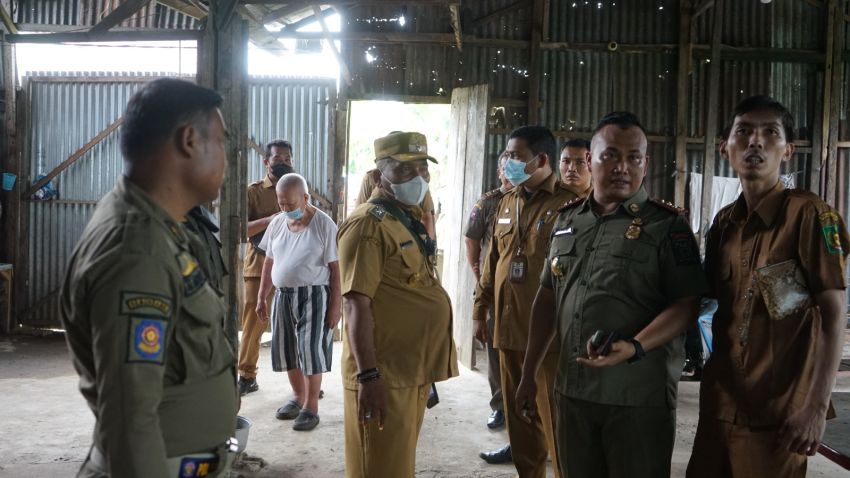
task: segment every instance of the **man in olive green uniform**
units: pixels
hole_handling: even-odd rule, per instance
[[[557,345],[543,350],[549,352],[541,373],[540,388],[537,397],[542,416],[527,421],[515,412],[514,399],[521,372],[528,337],[529,311],[537,288],[539,272],[543,267],[548,250],[548,239],[560,206],[576,197],[576,193],[563,185],[552,168],[557,152],[557,144],[550,130],[539,126],[525,126],[512,132],[505,151],[509,158],[505,167],[505,176],[515,187],[502,198],[494,225],[493,239],[476,292],[473,313],[477,337],[484,342],[489,338],[485,320],[491,307],[495,312],[494,345],[500,352],[501,384],[512,457],[520,478],[542,478],[546,476],[547,451],[556,465],[553,425],[552,390],[557,362]],[[555,477],[559,473],[555,464]]]
[[[435,249],[423,226],[410,210],[422,201],[426,188],[427,161],[437,162],[427,154],[426,138],[421,134],[396,132],[375,141],[375,158],[381,175],[379,184],[368,203],[359,205],[338,231],[339,255],[346,321],[342,365],[344,393],[345,469],[347,478],[366,478],[379,477],[410,478],[414,477],[416,447],[431,384],[457,375],[456,351],[452,338],[452,318],[449,297],[440,284],[432,260]]]
[[[228,439],[234,431],[237,406],[235,356],[224,334],[225,309],[221,291],[213,287],[193,252],[203,248],[181,223],[191,208],[216,198],[223,178],[225,129],[218,107],[223,99],[215,92],[177,79],[159,79],[144,86],[129,102],[123,117],[121,144],[126,168],[116,187],[101,200],[72,257],[60,296],[60,314],[83,395],[96,417],[93,446],[78,476],[87,477],[219,476],[228,469]]]
[[[265,255],[258,247],[266,229],[276,215],[280,213],[275,187],[280,177],[293,171],[292,164],[292,144],[284,140],[273,140],[266,145],[263,163],[266,168],[266,177],[249,185],[247,189],[247,229],[249,240],[246,246],[243,268],[244,290],[241,321],[242,339],[239,351],[239,391],[241,396],[257,391],[259,387],[256,378],[262,334],[268,328],[268,322],[259,319],[255,311]],[[272,293],[267,298],[267,309],[271,310]]]
[[[503,169],[508,157],[504,152],[498,159],[498,176],[500,187],[483,194],[473,207],[468,217],[464,238],[468,263],[472,271],[477,285],[480,279],[484,258],[487,256],[492,238],[492,232],[499,203],[504,195],[514,187],[504,176]],[[492,346],[492,335],[494,328],[495,319],[492,309],[488,316],[487,322],[489,341],[485,343],[488,360],[488,380],[491,392],[490,408],[491,412],[487,422],[488,428],[495,429],[501,428],[505,424],[498,350]],[[507,456],[505,456],[503,461],[507,461]]]
[[[552,234],[550,250],[532,311],[531,329],[522,381],[516,395],[518,412],[534,416],[535,374],[544,358],[542,353],[556,336],[561,351],[556,386],[558,458],[564,475],[572,477],[649,478],[669,476],[674,441],[677,385],[682,363],[683,333],[696,318],[698,299],[706,290],[697,246],[684,214],[673,206],[649,198],[642,184],[648,165],[646,133],[632,113],[612,113],[603,119],[593,135],[590,163],[593,180],[593,194],[585,200],[576,200],[562,207]],[[590,340],[597,330],[602,331],[600,342]]]

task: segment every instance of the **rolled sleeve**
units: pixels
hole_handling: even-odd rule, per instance
[[[826,207],[818,208],[813,204],[803,209],[800,221],[800,236],[798,242],[798,252],[803,270],[811,293],[816,295],[826,290],[837,289],[846,289],[847,284],[846,273],[846,258],[850,241],[844,221],[838,213],[830,208]]]
[[[676,216],[673,221],[667,236],[663,242],[661,250],[661,269],[666,295],[671,301],[687,297],[700,297],[706,295],[708,291],[708,286],[705,274],[699,257],[699,248],[686,220],[683,216]]]

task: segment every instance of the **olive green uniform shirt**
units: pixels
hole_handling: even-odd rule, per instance
[[[166,458],[215,449],[233,435],[236,415],[235,356],[223,333],[224,305],[221,292],[213,287],[191,251],[195,238],[177,223],[143,191],[122,177],[114,189],[101,200],[72,256],[60,295],[60,315],[75,368],[80,377],[80,389],[95,416],[94,444],[105,457],[110,476],[133,477],[168,476]]]
[[[408,229],[380,205],[366,203],[357,207],[339,229],[338,240],[342,295],[354,292],[370,297],[374,322],[374,342],[377,366],[389,388],[414,387],[448,379],[458,374],[456,351],[452,336],[452,315],[450,299],[438,280],[434,266],[422,252]],[[342,367],[343,383],[346,388],[355,389],[359,386],[356,380],[357,366],[349,345],[350,340],[344,340]],[[390,200],[377,189],[372,197]],[[345,334],[349,333],[346,319]]]
[[[595,331],[617,332],[621,338],[632,338],[673,302],[681,298],[704,295],[708,288],[701,267],[698,248],[685,216],[671,206],[650,199],[642,187],[611,214],[600,216],[592,210],[592,198],[573,202],[562,210],[553,230],[547,265],[541,275],[541,286],[553,289],[555,294],[558,338],[561,348],[560,364],[555,385],[557,391],[572,398],[610,405],[675,408],[678,379],[681,373],[683,336],[651,351],[639,362],[597,369],[579,365],[575,359],[586,354],[586,343]]]

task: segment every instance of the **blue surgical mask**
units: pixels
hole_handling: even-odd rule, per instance
[[[420,176],[416,176],[408,181],[398,184],[391,184],[391,188],[397,200],[406,205],[413,206],[420,204],[428,190],[428,183]]]
[[[531,175],[525,172],[526,163],[512,158],[507,160],[504,169],[504,176],[509,182],[515,186],[518,186],[528,180]]]
[[[302,208],[298,208],[291,211],[284,211],[284,213],[288,219],[293,220],[297,220],[301,219],[304,215],[304,209]]]

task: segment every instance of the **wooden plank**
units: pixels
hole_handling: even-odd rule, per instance
[[[262,23],[267,24],[276,21],[281,18],[287,16],[292,15],[304,9],[305,7],[300,5],[296,6],[289,5],[273,10],[262,17]]]
[[[39,44],[72,42],[76,43],[99,42],[140,41],[163,41],[198,40],[202,34],[200,30],[161,29],[141,31],[136,30],[120,31],[108,31],[100,33],[80,32],[51,33],[47,34],[20,34],[6,35],[6,40],[10,43],[35,43]]]
[[[13,286],[15,316],[22,322],[21,312],[27,303],[27,295],[29,275],[29,263],[28,259],[29,249],[28,233],[29,229],[29,216],[22,206],[20,195],[13,190],[9,201],[14,215],[17,210],[16,232],[12,232],[12,237],[17,238],[17,242],[12,244],[14,256],[12,262],[14,264],[16,279]],[[24,178],[28,178],[30,173],[29,162],[23,158],[29,158],[31,153],[31,106],[32,84],[25,77],[19,94],[16,99],[16,106],[17,118],[12,118],[11,121],[17,121],[15,127],[18,137],[19,154],[12,157],[16,163],[16,167],[18,178],[18,188],[20,188]]]
[[[824,103],[829,106],[829,120],[827,150],[827,182],[826,191],[827,195],[826,202],[834,207],[840,203],[837,193],[838,172],[837,165],[839,160],[837,143],[839,138],[840,104],[839,100],[843,87],[842,80],[844,69],[844,61],[841,47],[845,44],[845,24],[842,13],[841,3],[837,0],[829,0],[830,7],[828,16],[831,20],[827,34],[832,36],[833,51],[826,54],[832,58],[831,72],[825,74],[831,83],[831,90],[834,99]]]
[[[690,35],[691,27],[691,0],[680,0],[678,62],[677,75],[676,120],[675,161],[676,167],[674,204],[681,207],[685,206],[687,150],[687,139],[689,74],[691,70],[691,39]]]
[[[2,216],[3,223],[2,246],[2,261],[16,266],[15,274],[20,274],[19,264],[18,247],[27,241],[21,240],[19,222],[21,214],[21,202],[18,194],[21,174],[21,161],[18,153],[17,92],[15,86],[17,82],[16,73],[15,46],[4,42],[0,47],[2,51],[3,77],[5,110],[3,120],[3,131],[5,135],[5,151],[2,151],[2,169],[17,175],[18,180],[14,189],[8,192],[2,192],[4,210]],[[11,317],[17,317],[16,312],[19,303],[17,291],[23,288],[19,280],[12,283]],[[14,320],[0,322],[0,334],[7,334],[14,326]]]
[[[207,15],[207,11],[194,4],[188,4],[180,0],[157,0],[159,3],[169,7],[186,15],[199,20],[205,18]]]
[[[476,19],[472,21],[471,28],[475,29],[493,22],[510,13],[531,7],[529,0],[520,0],[515,2]]]
[[[22,195],[22,198],[28,198],[54,178],[77,161],[95,146],[101,142],[123,123],[123,117],[120,117],[99,133],[74,153],[49,172],[46,176],[35,183]]]
[[[833,88],[834,58],[834,33],[835,23],[832,17],[837,6],[838,0],[829,0],[829,4],[825,14],[826,29],[825,34],[826,45],[825,49],[824,72],[823,101],[824,106],[821,121],[821,165],[827,169],[825,188],[823,198],[828,204],[833,205],[835,200],[835,179],[830,177],[831,165],[835,159],[830,153],[830,133],[832,117]]]
[[[713,218],[709,217],[711,212],[712,189],[716,158],[716,138],[718,126],[718,118],[716,106],[719,102],[720,76],[721,70],[720,49],[722,33],[722,15],[725,4],[724,0],[716,0],[713,9],[711,63],[709,68],[708,91],[706,106],[706,112],[703,177],[700,210],[699,235],[701,248],[704,248],[706,234]]]
[[[449,5],[450,15],[451,20],[450,21],[453,32],[455,36],[456,45],[460,53],[463,49],[462,34],[460,19],[459,5],[453,4]]]
[[[133,15],[141,9],[145,5],[151,2],[149,0],[125,0],[115,8],[104,18],[90,29],[88,33],[95,34],[102,33],[107,31]]]
[[[7,33],[14,34],[18,34],[18,29],[5,7],[1,2],[0,4],[0,17]]]
[[[542,36],[543,0],[533,0],[531,20],[531,42],[529,50],[529,73],[528,82],[529,86],[528,103],[528,124],[535,125],[539,123],[540,97],[540,84],[542,77],[542,58],[540,46],[542,41]]]
[[[692,19],[695,20],[700,16],[705,13],[708,9],[715,5],[715,0],[702,0],[696,7],[692,16]]]
[[[347,5],[370,6],[399,6],[412,5],[435,6],[446,6],[453,3],[458,3],[459,0],[321,0],[320,5]],[[311,7],[316,2],[313,0],[300,0],[296,1],[288,0],[240,0],[239,4],[252,4],[275,5],[285,4],[295,9],[306,9]]]
[[[296,31],[314,22],[318,22],[316,15],[310,15],[299,20],[295,22],[285,25],[284,30]],[[325,19],[337,13],[337,8],[327,8],[322,10],[321,17]]]
[[[818,99],[814,101],[813,120],[813,126],[811,148],[813,152],[811,158],[811,169],[808,180],[809,181],[808,188],[814,194],[821,196],[821,192],[825,189],[823,182],[825,178],[822,174],[823,160],[823,154],[822,143],[824,139],[822,132],[824,113],[829,108],[824,108],[823,98],[825,83],[823,72],[818,72],[814,77],[814,98]],[[798,147],[797,151],[799,151],[799,141],[794,141]]]
[[[324,40],[332,52],[339,66],[341,75],[348,86],[352,85],[353,81],[351,73],[345,61],[338,50],[333,40]],[[320,8],[318,5],[314,5],[313,8],[314,15],[320,24],[323,33],[326,35],[330,33],[330,31],[325,21]]]
[[[284,39],[321,40],[325,39],[354,42],[420,44],[453,45],[456,41],[454,34],[450,33],[405,33],[383,32],[333,32],[329,33],[317,32],[302,32],[282,31],[272,34],[278,38]],[[470,35],[462,35],[462,41],[467,44],[490,46],[498,46],[509,48],[528,49],[529,41],[519,40],[509,40],[480,38]]]

